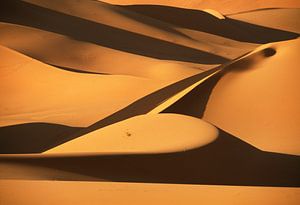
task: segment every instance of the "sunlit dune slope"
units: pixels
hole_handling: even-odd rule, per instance
[[[209,98],[204,114],[204,119],[263,150],[295,154],[300,155],[300,140],[299,142],[300,131],[299,127],[300,121],[300,94],[299,89],[300,85],[299,80],[300,72],[298,64],[300,55],[300,39],[272,44],[263,46],[262,51],[254,55],[245,58],[235,64],[225,68],[225,74],[217,83],[213,89]]]
[[[0,51],[2,58],[0,65],[1,78],[0,83],[0,93],[2,97],[0,102],[1,112],[0,126],[30,122],[45,122],[61,124],[72,126],[87,126],[109,115],[126,106],[136,100],[158,89],[163,85],[160,82],[136,77],[111,75],[100,75],[76,73],[62,70],[49,66],[30,58],[4,47],[0,47]]]
[[[218,134],[218,130],[213,126],[199,119],[183,115],[169,114],[155,114],[151,115],[143,115],[137,116],[92,132],[48,150],[44,153],[56,153],[60,154],[67,153],[74,153],[78,154],[91,153],[113,153],[117,154],[124,153],[156,153],[177,152],[184,151],[205,145],[215,140]]]

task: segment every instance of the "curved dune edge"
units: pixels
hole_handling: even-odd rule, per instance
[[[250,55],[247,61],[243,61],[235,67],[227,67],[228,71],[218,82],[213,90],[206,107],[203,119],[219,127],[262,150],[289,154],[300,155],[300,140],[299,142],[300,131],[299,127],[300,121],[300,107],[299,80],[300,72],[297,64],[299,57],[300,39],[276,43],[268,44],[256,49],[263,51],[252,57]]]
[[[154,115],[141,115],[122,121],[92,132],[58,146],[43,153],[48,154],[85,153],[115,153],[119,154],[134,153],[162,153],[179,152],[188,150],[203,146],[215,140],[218,135],[218,130],[213,126],[199,119],[187,116],[175,114],[158,114]]]

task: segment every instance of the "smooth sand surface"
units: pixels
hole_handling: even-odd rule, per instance
[[[215,140],[218,135],[218,130],[213,126],[199,119],[183,115],[169,114],[154,114],[152,115],[144,115],[138,116],[122,121],[92,132],[48,150],[44,153],[56,153],[60,154],[71,153],[110,153],[115,154],[138,153],[165,153],[185,151],[203,146]],[[176,129],[172,129],[172,127],[176,127]],[[188,137],[185,133],[189,133]]]
[[[41,204],[46,205],[59,204],[74,205],[87,203],[92,205],[101,203],[108,204],[118,204],[122,205],[135,204],[146,204],[179,205],[204,203],[209,204],[226,204],[230,205],[235,204],[241,204],[250,205],[254,204],[277,205],[297,205],[299,201],[300,188],[259,187],[247,186],[242,187],[238,186],[219,186],[197,185],[180,185],[158,184],[124,183],[98,182],[81,182],[59,181],[43,181],[21,180],[2,180],[0,183],[1,197],[0,201],[1,205],[24,205]]]

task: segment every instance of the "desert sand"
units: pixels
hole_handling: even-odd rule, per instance
[[[182,185],[156,184],[119,183],[101,182],[87,182],[43,181],[39,182],[37,181],[21,180],[19,181],[11,180],[0,181],[1,187],[7,187],[3,190],[2,194],[9,197],[4,198],[2,204],[25,204],[23,205],[39,204],[43,201],[45,205],[59,204],[74,205],[86,203],[86,199],[90,199],[88,203],[92,205],[101,203],[126,205],[129,204],[178,204],[182,205],[187,204],[207,203],[215,205],[220,204],[238,204],[242,201],[244,205],[249,205],[258,203],[278,205],[285,204],[298,204],[299,188],[293,188],[259,187],[214,186],[198,185]],[[36,190],[41,190],[37,196]],[[267,199],[268,194],[273,196]],[[134,193],[135,197],[127,197],[133,195]]]
[[[167,0],[158,1],[148,0],[11,0],[0,2],[0,205],[47,204],[268,204],[272,205],[300,204],[300,168],[300,95],[299,91],[300,23],[300,2],[296,0],[245,1],[221,0],[189,1]]]

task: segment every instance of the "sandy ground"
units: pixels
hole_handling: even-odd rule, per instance
[[[7,196],[1,199],[1,205],[15,204],[18,205],[41,204],[45,205],[49,204],[84,204],[88,202],[91,205],[100,203],[125,205],[130,204],[174,204],[178,205],[206,203],[213,204],[251,204],[262,203],[268,205],[282,205],[287,204],[294,205],[298,204],[300,191],[298,188],[255,187],[219,186],[193,185],[147,184],[127,183],[93,182],[76,182],[54,181],[4,180],[0,182],[1,187],[5,187],[5,189],[1,188],[1,194]],[[273,197],[265,197],[270,195]]]

